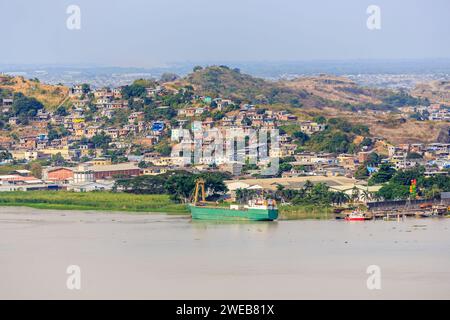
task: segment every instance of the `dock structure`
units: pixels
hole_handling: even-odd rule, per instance
[[[419,200],[409,200],[387,201],[367,203],[368,209],[369,209],[367,215],[373,219],[402,219],[406,217],[427,217],[447,214],[448,209],[450,205],[450,199],[435,199],[433,200],[421,199]]]

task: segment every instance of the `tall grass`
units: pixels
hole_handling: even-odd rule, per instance
[[[280,219],[285,220],[310,219],[331,219],[335,217],[333,213],[333,208],[325,206],[309,205],[297,205],[293,206],[279,206],[279,215]]]
[[[187,207],[182,204],[178,204],[174,203],[170,200],[168,195],[139,195],[123,193],[101,192],[89,192],[81,193],[62,191],[30,191],[24,192],[17,191],[13,192],[0,192],[0,205],[17,206],[27,206],[36,208],[78,210],[95,210],[118,211],[179,213],[181,214],[188,213]]]
[[[173,214],[188,214],[188,209],[186,205],[174,203],[170,200],[169,195],[140,195],[124,193],[102,192],[80,192],[82,193],[63,191],[15,191],[13,192],[0,192],[0,206],[24,206],[42,209],[77,210],[93,210],[116,211],[145,212],[157,212]],[[331,207],[311,205],[300,205],[296,206],[280,206],[279,218],[283,220],[306,219],[330,219],[334,217],[333,211]],[[219,206],[227,206],[230,204],[222,204]]]

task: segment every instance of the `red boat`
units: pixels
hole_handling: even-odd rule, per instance
[[[366,217],[365,213],[357,211],[353,211],[345,217],[345,220],[350,221],[364,221],[369,219],[370,218]]]

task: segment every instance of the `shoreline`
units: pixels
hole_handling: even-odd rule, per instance
[[[110,212],[158,213],[188,215],[189,212],[184,204],[173,203],[170,199],[168,195],[138,195],[123,193],[103,192],[79,193],[64,191],[50,191],[45,192],[39,191],[17,191],[15,192],[4,192],[0,193],[0,206],[10,207],[19,206],[45,210],[48,209],[69,211],[74,210],[105,211]]]
[[[171,215],[181,215],[185,216],[190,215],[187,205],[171,201],[169,195],[140,195],[125,193],[103,192],[79,193],[64,191],[30,191],[26,192],[22,191],[17,191],[13,192],[4,192],[0,193],[0,206],[9,207],[25,207],[43,210],[58,210],[71,211],[78,210],[89,211],[120,212],[132,214],[150,214],[157,213]],[[279,207],[279,220],[304,220],[308,219],[321,220],[330,220],[335,218],[331,207],[311,205],[297,205],[299,206]]]
[[[86,214],[94,214],[96,213],[108,215],[109,214],[114,215],[119,214],[123,214],[131,216],[159,215],[176,216],[185,217],[190,214],[187,212],[178,212],[148,211],[143,211],[121,210],[113,210],[102,208],[95,208],[85,207],[87,208],[79,207],[64,207],[52,206],[52,205],[44,207],[37,204],[10,204],[0,203],[0,210],[3,208],[12,208],[33,209],[41,211],[42,213],[51,212],[73,212],[77,211]]]
[[[0,202],[0,208],[4,207],[7,208],[13,207],[35,209],[45,211],[58,210],[70,212],[71,211],[83,211],[95,213],[96,212],[101,212],[104,214],[120,214],[120,213],[132,215],[149,215],[156,214],[173,216],[177,215],[182,216],[190,216],[190,212],[186,211],[148,211],[144,210],[140,211],[130,210],[114,210],[107,208],[99,207],[95,208],[87,206],[75,206],[54,204],[38,203],[8,203]],[[277,220],[289,221],[290,220],[334,220],[334,215],[325,212],[323,213],[310,213],[302,211],[284,211],[280,210],[279,217]]]

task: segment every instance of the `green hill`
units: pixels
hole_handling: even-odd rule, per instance
[[[278,104],[276,103],[290,104],[294,106],[301,106],[300,100],[311,98],[305,90],[291,89],[279,82],[272,82],[241,73],[238,69],[234,69],[224,66],[211,66],[205,68],[199,69],[187,76],[184,80],[193,86],[198,94],[214,96],[220,96],[244,102],[260,104]]]
[[[198,95],[219,96],[247,103],[273,105],[280,104],[296,108],[300,107],[311,110],[329,107],[339,110],[373,109],[392,110],[404,105],[413,105],[423,103],[420,99],[413,98],[409,94],[401,93],[390,90],[362,87],[347,78],[327,75],[303,77],[291,80],[270,81],[241,73],[239,69],[233,69],[226,66],[211,66],[204,68],[196,67],[192,73],[177,82],[184,85],[192,85]]]

